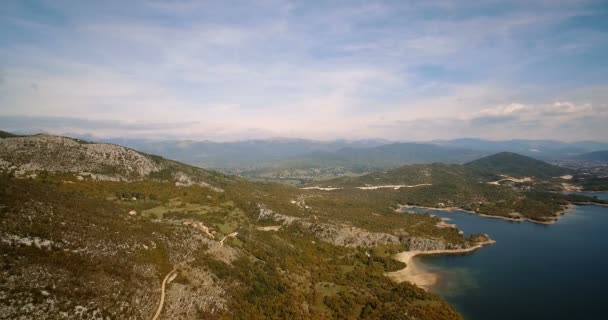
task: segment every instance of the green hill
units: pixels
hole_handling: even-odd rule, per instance
[[[485,174],[500,174],[515,177],[529,177],[546,178],[557,177],[563,175],[572,173],[572,170],[549,164],[545,162],[532,158],[509,152],[503,152],[472,161],[464,165],[468,168],[475,170]]]
[[[571,172],[566,169],[548,164],[528,157],[510,153],[502,153],[480,159],[464,165],[430,164],[407,165],[391,170],[369,174],[357,177],[343,177],[307,185],[310,187],[337,188],[338,192],[359,192],[353,190],[365,190],[369,193],[390,194],[398,203],[418,206],[440,208],[455,207],[481,214],[520,220],[527,219],[537,222],[552,222],[559,214],[565,205],[574,200],[573,197],[555,191],[562,191],[561,179],[552,178]],[[513,177],[535,177],[526,179],[514,179],[506,178],[500,175],[507,175]]]

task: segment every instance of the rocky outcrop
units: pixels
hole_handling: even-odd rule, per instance
[[[32,136],[0,139],[0,164],[5,168],[14,169],[18,175],[37,170],[73,172],[81,174],[94,174],[97,178],[109,180],[119,178],[126,180],[134,178],[141,178],[161,169],[160,165],[149,157],[127,148],[109,144],[84,143],[73,139],[63,137],[47,135],[36,135]]]
[[[211,185],[203,181],[196,181],[190,176],[180,171],[177,171],[173,176],[175,180],[175,185],[178,186],[185,186],[198,185],[204,187],[210,188],[212,190],[216,192],[224,192],[224,190],[220,188]]]
[[[466,249],[470,247],[474,246],[479,243],[484,243],[491,240],[487,235],[479,234],[471,237],[468,242],[464,242],[460,244],[455,244],[447,242],[445,240],[437,238],[415,237],[410,237],[406,239],[403,243],[409,251],[427,251],[450,250],[459,250]]]
[[[391,234],[370,232],[366,230],[357,227],[345,225],[337,225],[325,223],[314,223],[302,221],[300,224],[311,231],[322,241],[328,242],[338,246],[351,247],[364,247],[368,248],[383,245],[401,245],[402,243],[399,237]]]
[[[144,154],[128,148],[116,145],[99,143],[89,143],[65,137],[46,135],[39,135],[4,138],[0,138],[0,170],[12,171],[17,177],[35,177],[38,171],[59,172],[70,172],[76,174],[80,180],[86,178],[101,181],[125,181],[140,180],[148,178],[165,181],[172,181],[177,186],[186,186],[197,185],[208,188],[217,192],[224,192],[221,188],[214,186],[202,180],[210,176],[209,172],[203,169],[192,167],[165,159]]]
[[[302,219],[298,217],[290,216],[277,213],[261,204],[258,204],[259,210],[258,220],[270,220],[278,222],[284,225],[289,225],[293,223]]]
[[[448,249],[447,245],[443,240],[439,239],[426,238],[418,237],[410,237],[404,242],[409,251],[425,251],[440,250],[444,250]]]

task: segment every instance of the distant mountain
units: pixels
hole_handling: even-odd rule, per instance
[[[132,139],[104,139],[99,141],[123,145],[134,149],[149,153],[157,154],[190,164],[210,168],[238,168],[261,167],[304,168],[331,167],[343,167],[373,169],[380,169],[394,167],[410,163],[430,163],[434,162],[453,163],[464,163],[489,154],[487,151],[476,151],[471,149],[439,146],[431,144],[413,143],[390,143],[385,140],[376,139],[347,141],[349,140],[319,141],[300,139],[283,139],[253,140],[232,142],[190,141],[167,141]]]
[[[378,139],[347,141],[349,140],[320,141],[301,139],[285,139],[252,140],[229,142],[195,141],[183,140],[172,140],[168,141],[156,140],[128,139],[102,139],[97,141],[123,145],[138,150],[149,153],[157,154],[193,165],[211,168],[223,168],[260,166],[271,162],[288,159],[316,152],[329,152],[347,148],[353,149],[374,147],[388,143],[388,141]]]
[[[477,139],[459,139],[443,141],[396,143],[381,139],[320,141],[288,138],[226,142],[175,140],[118,139],[100,139],[95,141],[122,145],[148,153],[157,154],[193,165],[211,168],[296,167],[322,167],[333,166],[387,168],[409,163],[430,163],[434,162],[453,163],[464,163],[497,152],[508,151],[544,160],[567,159],[589,152],[608,149],[608,143],[584,141],[572,143],[548,140],[523,140],[493,141]],[[92,137],[85,137],[87,141]]]
[[[599,151],[596,151],[588,153],[583,154],[575,157],[575,159],[579,160],[596,161],[608,161],[608,150],[603,150]]]
[[[572,170],[554,165],[529,157],[509,152],[502,152],[470,162],[464,165],[470,169],[474,169],[480,172],[486,172],[496,174],[501,174],[518,177],[527,177],[531,176],[541,178],[549,178],[572,173]]]
[[[315,152],[298,158],[294,163],[299,163],[300,166],[321,167],[338,166],[372,168],[385,168],[396,167],[404,164],[441,162],[442,163],[463,163],[487,155],[487,152],[473,150],[461,148],[446,147],[429,144],[413,143],[394,143],[385,145],[368,148],[346,148],[331,152]]]
[[[469,138],[446,140],[437,140],[428,142],[438,145],[494,152],[508,151],[521,154],[544,160],[563,159],[567,159],[588,152],[608,149],[608,143],[591,141],[566,142],[551,140],[513,140],[497,141]]]
[[[549,140],[520,140],[494,141],[470,138],[449,140],[436,140],[428,142],[414,142],[394,143],[381,139],[320,141],[304,139],[282,138],[225,142],[182,140],[164,140],[116,138],[101,139],[86,135],[73,134],[69,136],[89,141],[122,145],[136,150],[169,158],[192,165],[208,168],[223,169],[248,169],[271,168],[303,168],[337,166],[383,169],[410,163],[430,163],[434,162],[453,163],[464,163],[494,153],[504,151],[512,152],[544,160],[569,159],[585,153],[601,150],[608,150],[608,143],[590,141],[568,142]],[[7,132],[0,132],[0,137],[14,135]]]

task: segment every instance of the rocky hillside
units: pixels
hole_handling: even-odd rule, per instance
[[[321,190],[304,190],[272,183],[257,183],[204,170],[110,144],[94,144],[62,137],[37,135],[24,137],[4,136],[0,144],[0,319],[150,319],[159,306],[162,282],[166,279],[165,299],[161,309],[161,319],[329,319],[333,318],[392,319],[461,319],[454,309],[434,295],[407,283],[394,283],[383,274],[405,267],[390,257],[398,251],[469,247],[475,245],[476,239],[463,237],[455,228],[438,228],[439,219],[431,216],[395,212],[399,201],[386,193],[372,196],[365,190],[332,194]]]
[[[197,184],[217,188],[206,182],[205,178],[217,179],[220,175],[201,169],[182,164],[159,157],[141,153],[131,149],[116,145],[92,143],[65,137],[40,134],[29,136],[15,136],[7,135],[0,139],[0,169],[12,171],[15,175],[20,176],[35,174],[39,171],[56,172],[71,172],[83,179],[88,178],[94,180],[117,181],[129,181],[147,179],[153,179],[168,180],[181,185]]]

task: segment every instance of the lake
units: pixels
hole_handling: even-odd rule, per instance
[[[416,209],[419,213],[425,212],[448,218],[467,234],[474,233],[485,233],[498,242],[466,255],[421,256],[417,258],[420,265],[440,275],[440,282],[430,290],[441,296],[457,308],[466,319],[476,320],[501,319],[608,319],[607,301],[608,295],[608,207],[592,206],[577,206],[574,213],[563,216],[555,225],[544,225],[480,217],[462,212],[450,212]],[[599,198],[606,198],[608,193],[592,193]]]

